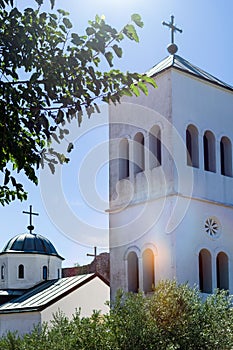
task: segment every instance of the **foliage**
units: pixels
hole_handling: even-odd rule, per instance
[[[35,0],[33,8],[26,8],[22,11],[15,7],[13,0],[0,0],[0,104],[0,171],[3,176],[3,183],[0,187],[0,201],[2,205],[7,204],[16,198],[21,200],[26,199],[26,193],[21,183],[16,180],[15,173],[23,172],[32,183],[38,184],[36,172],[37,168],[47,162],[52,172],[55,172],[55,164],[68,162],[67,154],[72,150],[73,145],[65,140],[69,131],[64,126],[65,122],[69,122],[74,118],[81,124],[84,108],[89,116],[95,111],[99,111],[97,101],[117,103],[123,95],[139,95],[139,88],[143,93],[147,93],[146,83],[155,86],[154,80],[138,73],[123,72],[113,68],[113,57],[122,58],[121,41],[125,38],[138,42],[139,41],[135,26],[142,27],[143,23],[139,15],[135,14],[131,15],[131,22],[127,24],[119,31],[106,23],[104,17],[96,16],[94,20],[88,22],[88,26],[83,34],[73,33],[69,13],[61,9],[53,10],[55,0],[50,0],[52,9],[50,13],[42,11],[43,0]],[[51,147],[52,138],[58,142],[67,142],[67,153],[62,155]],[[99,68],[104,60],[111,69],[105,72]]]
[[[185,285],[177,285],[175,281],[160,282],[151,296],[146,297],[141,293],[136,294],[119,292],[107,315],[102,315],[96,311],[89,317],[82,318],[79,311],[74,316],[72,320],[68,320],[65,315],[60,312],[55,315],[51,326],[43,325],[42,329],[36,328],[31,334],[27,334],[21,338],[14,334],[9,333],[4,337],[0,339],[0,348],[6,350],[43,350],[73,350],[77,349],[88,350],[98,349],[115,350],[140,350],[144,349],[163,350],[173,350],[177,349],[188,350],[225,350],[233,348],[233,315],[231,305],[231,299],[226,292],[217,292],[203,301],[198,291]]]

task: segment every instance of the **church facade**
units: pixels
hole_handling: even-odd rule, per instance
[[[192,286],[196,285],[204,293],[212,293],[216,288],[225,289],[233,294],[233,192],[232,153],[233,131],[232,125],[233,109],[233,88],[175,54],[171,54],[147,73],[156,80],[158,89],[149,88],[149,96],[125,97],[120,105],[110,107],[109,125],[110,149],[110,203],[109,216],[110,238],[110,258],[111,294],[113,298],[119,288],[135,292],[139,290],[149,293],[159,280],[175,279],[180,283],[188,282]]]
[[[20,234],[10,239],[0,254],[0,336],[4,335],[9,331],[16,332],[20,335],[31,332],[36,327],[41,326],[44,322],[48,324],[53,320],[55,314],[61,312],[70,319],[76,312],[80,310],[80,317],[86,317],[91,316],[94,310],[100,310],[105,314],[109,309],[105,302],[109,299],[109,283],[97,270],[90,272],[79,274],[73,273],[66,277],[63,276],[62,262],[64,259],[57,252],[53,244],[45,237],[38,234],[32,233],[33,226],[30,224],[28,233]],[[30,223],[32,213],[30,208]]]

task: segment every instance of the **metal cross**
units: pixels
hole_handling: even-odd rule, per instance
[[[91,256],[95,258],[96,258],[97,254],[97,247],[94,247],[94,254],[91,254],[87,253],[87,256]]]
[[[174,17],[175,16],[171,15],[171,22],[167,23],[164,20],[162,23],[163,25],[168,26],[171,30],[171,43],[174,44],[174,33],[177,31],[181,33],[182,33],[182,30],[176,27],[174,21]]]
[[[38,216],[40,214],[36,213],[33,213],[32,209],[32,205],[30,205],[29,209],[29,213],[28,211],[23,211],[24,214],[29,214],[30,216],[29,222],[29,226],[26,228],[28,228],[30,233],[32,233],[32,231],[34,228],[34,226],[32,224],[32,216],[34,215]]]

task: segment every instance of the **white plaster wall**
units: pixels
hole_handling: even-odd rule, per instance
[[[176,249],[176,275],[179,282],[184,283],[188,281],[190,285],[199,284],[199,279],[198,256],[201,249],[208,249],[212,257],[212,270],[213,290],[217,288],[216,274],[216,258],[218,253],[222,251],[228,256],[229,261],[229,285],[230,293],[233,294],[233,258],[232,243],[233,231],[232,227],[233,208],[227,207],[217,204],[196,200],[191,200],[188,210],[180,224],[175,231]],[[220,236],[215,239],[210,237],[205,231],[205,221],[210,217],[215,217],[220,223]]]
[[[137,130],[114,125],[114,121],[123,121],[134,117],[138,131],[143,131],[146,141],[147,133],[151,126],[151,121],[160,123],[162,134],[162,142],[167,150],[162,152],[162,167],[148,171],[118,182],[117,163],[110,164],[110,244],[111,298],[115,295],[117,289],[122,288],[127,290],[127,265],[126,260],[127,252],[134,250],[139,258],[139,286],[142,281],[140,268],[143,247],[147,244],[154,245],[157,252],[155,266],[155,280],[177,277],[178,282],[188,282],[192,285],[199,283],[198,268],[198,253],[201,248],[208,248],[214,258],[214,264],[217,253],[222,250],[229,256],[230,289],[233,293],[232,270],[232,238],[231,229],[233,221],[232,216],[233,192],[233,178],[220,175],[220,150],[219,143],[222,136],[227,136],[233,142],[232,118],[233,112],[233,93],[173,69],[163,73],[156,78],[159,88],[150,92],[148,97],[143,96],[126,100],[149,107],[149,111],[138,106],[130,107],[123,105],[112,108],[110,112],[110,138],[131,137]],[[186,129],[189,124],[194,124],[199,132],[199,159],[200,167],[196,169],[186,165]],[[206,130],[212,131],[216,138],[216,173],[204,171],[203,150],[202,138]],[[209,216],[217,216],[225,230],[217,241],[212,240],[203,232],[204,223]],[[117,144],[115,140],[112,147],[110,143],[110,158],[117,158]],[[213,265],[213,288],[216,288],[216,266]]]
[[[39,325],[41,321],[40,313],[38,312],[26,312],[24,313],[1,314],[0,317],[0,336],[2,336],[8,332],[9,330],[13,332],[17,331],[19,335],[24,335],[22,334],[28,333],[32,331],[34,327]]]
[[[110,218],[110,259],[111,279],[110,283],[111,287],[111,298],[114,298],[117,290],[122,289],[127,290],[127,258],[128,252],[132,250],[137,253],[139,260],[142,258],[142,253],[146,246],[151,245],[153,248],[155,256],[155,283],[161,279],[174,278],[176,273],[175,268],[175,256],[176,252],[172,235],[167,232],[173,208],[173,197],[163,198],[131,206],[120,212],[111,213]],[[143,290],[142,281],[142,271],[139,270],[139,288]],[[139,265],[142,263],[139,261]]]
[[[233,92],[227,90],[194,77],[191,77],[184,73],[172,70],[172,118],[176,129],[183,139],[185,144],[185,137],[186,129],[189,124],[193,124],[197,127],[199,134],[199,169],[193,169],[194,181],[193,192],[192,196],[198,198],[207,199],[226,204],[233,205],[233,178],[221,175],[220,164],[220,141],[223,136],[227,136],[233,144],[233,130],[232,126],[233,108]],[[204,170],[203,141],[203,136],[206,130],[210,130],[215,135],[216,141],[216,173],[209,172]],[[182,150],[176,147],[175,158],[179,161],[183,160],[185,170],[186,160],[185,148]]]
[[[109,307],[105,303],[110,300],[110,288],[101,280],[97,276],[95,278],[63,298],[57,302],[48,307],[41,312],[41,322],[48,322],[52,320],[54,314],[60,310],[68,317],[71,318],[80,307],[81,309],[81,317],[87,317],[91,316],[94,310],[101,310],[102,313],[106,313],[109,311]]]
[[[0,255],[0,266],[4,263],[6,267],[5,276],[4,280],[0,279],[0,288],[5,289],[9,288],[10,289],[20,289],[29,288],[38,283],[43,282],[42,273],[43,266],[48,266],[48,279],[54,279],[58,278],[58,269],[61,269],[62,260],[59,257],[40,254],[14,253],[8,253]],[[24,265],[24,279],[18,279],[18,267],[20,264]]]
[[[148,145],[148,132],[153,125],[159,125],[163,133],[165,128],[167,133],[170,129],[165,126],[165,120],[170,120],[171,116],[171,75],[169,71],[164,74],[161,74],[156,80],[158,87],[156,90],[150,86],[148,86],[149,93],[147,97],[142,93],[138,98],[134,97],[130,98],[124,97],[121,103],[116,106],[111,105],[109,109],[109,135],[110,143],[109,147],[110,171],[110,199],[119,200],[124,202],[128,200],[130,193],[127,193],[127,183],[125,186],[124,181],[118,184],[119,172],[119,164],[117,160],[119,156],[119,142],[121,138],[127,138],[130,143],[130,155],[132,158],[133,140],[134,135],[139,131],[143,132],[145,139],[145,144]],[[145,182],[142,178],[141,174],[138,174],[137,182],[142,182],[137,188],[145,186],[147,181]],[[110,204],[114,206],[122,204],[116,202]],[[133,182],[132,176],[130,176],[130,181]],[[132,163],[130,171],[132,175]],[[146,160],[146,165],[148,165],[148,160]],[[120,190],[120,195],[116,194]],[[116,192],[116,186],[119,187]],[[125,198],[122,196],[126,193]]]

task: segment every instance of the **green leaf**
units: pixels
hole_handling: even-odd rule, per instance
[[[122,47],[121,49],[118,45],[114,44],[112,47],[117,56],[120,58],[122,57],[122,52],[123,54]]]
[[[89,28],[86,28],[86,32],[88,36],[90,36],[94,34],[95,34],[95,29],[91,27],[87,27]]]
[[[56,123],[59,124],[63,122],[64,120],[64,112],[60,109],[59,109],[56,119]]]
[[[30,82],[33,83],[37,81],[40,76],[40,73],[33,73],[30,79]]]
[[[83,44],[84,40],[77,34],[75,33],[73,33],[71,34],[72,40],[71,39],[72,43],[73,43],[78,46],[82,44]]]
[[[41,6],[43,4],[43,0],[35,0],[38,5]]]
[[[5,185],[7,185],[10,179],[10,172],[7,168],[5,171],[4,184]]]
[[[157,88],[157,85],[154,79],[145,75],[144,75],[142,79],[143,81],[148,83],[154,87],[155,88]]]
[[[148,95],[148,89],[145,83],[144,83],[140,81],[138,82],[138,86],[142,92],[146,95]]]
[[[107,60],[110,67],[114,66],[113,65],[112,60],[113,60],[113,56],[112,52],[108,51],[110,52],[106,52],[105,55],[104,55]]]
[[[132,16],[131,14],[131,19],[137,26],[142,27],[143,27],[144,23],[142,22],[141,17],[139,14],[133,14]]]
[[[131,90],[135,95],[136,96],[138,97],[140,94],[139,90],[135,84],[131,84],[130,87]]]
[[[127,24],[123,29],[123,33],[131,40],[138,42],[139,42],[139,38],[136,31],[134,26],[131,24]]]
[[[55,0],[50,0],[51,5],[51,9],[53,9],[55,4]]]
[[[93,106],[88,106],[86,109],[86,111],[89,119],[91,116],[91,114],[95,112],[95,110]]]
[[[57,135],[55,133],[51,133],[52,138],[58,143],[60,143],[60,142]]]
[[[81,109],[79,112],[78,110],[78,124],[79,128],[82,122],[82,118],[83,114]]]
[[[52,174],[56,173],[55,172],[55,167],[53,163],[51,162],[49,162],[48,165],[50,169]]]
[[[63,22],[66,28],[71,29],[72,28],[72,24],[68,18],[64,17],[63,20]]]
[[[70,142],[67,148],[67,152],[70,153],[74,147],[73,143]]]
[[[57,12],[63,16],[68,16],[69,14],[69,12],[67,12],[62,9],[58,9]]]

